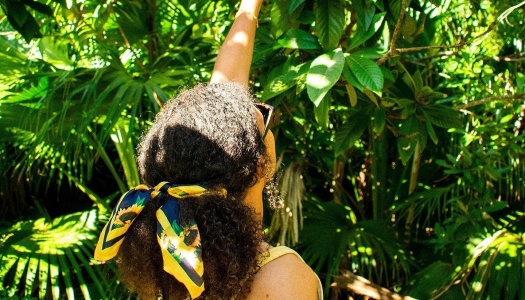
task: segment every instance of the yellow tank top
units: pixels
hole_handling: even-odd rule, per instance
[[[302,258],[298,253],[291,249],[287,247],[283,246],[277,246],[279,247],[275,247],[271,248],[266,252],[262,254],[264,258],[262,262],[261,267],[270,262],[284,255],[289,254],[293,254],[304,262]],[[323,300],[323,292],[322,285],[320,280],[316,275],[318,282],[318,296],[318,300]]]

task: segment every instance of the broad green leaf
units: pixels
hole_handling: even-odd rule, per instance
[[[288,12],[288,1],[274,1],[271,8],[271,31],[274,37],[279,37],[285,32],[290,29],[290,23],[289,21],[290,15]]]
[[[359,111],[360,112],[355,112],[350,116],[346,120],[336,131],[335,136],[334,144],[334,148],[336,155],[353,147],[355,142],[360,138],[365,130],[368,126],[370,122],[370,116],[366,113]]]
[[[325,50],[331,50],[337,47],[345,28],[345,7],[344,9],[345,1],[343,0],[316,0],[316,32],[319,37],[319,42]]]
[[[343,69],[343,76],[346,81],[351,85],[361,91],[365,90],[364,89],[363,85],[359,82],[355,76],[351,71],[347,63],[345,63]]]
[[[373,36],[382,26],[386,14],[387,13],[383,12],[375,15],[372,20],[373,26],[369,27],[368,30],[363,30],[365,29],[358,28],[356,34],[352,37],[350,39],[348,47],[349,50],[353,49],[360,46]]]
[[[419,106],[424,116],[433,124],[440,127],[445,128],[463,128],[463,123],[459,117],[459,113],[453,109],[451,107],[439,104],[431,104],[429,105]]]
[[[329,121],[329,113],[331,102],[331,97],[330,93],[327,93],[322,100],[318,106],[314,107],[314,111],[316,120],[318,124],[322,126],[325,130],[327,128]]]
[[[295,49],[312,50],[317,50],[322,49],[316,37],[309,33],[303,30],[299,29],[290,29],[284,34],[282,38],[277,41],[282,47],[287,48]]]
[[[272,38],[271,45],[267,45],[255,46],[254,50],[252,62],[252,68],[264,67],[268,65],[272,66],[276,63],[271,60],[276,57],[277,51],[283,47],[277,43]]]
[[[384,3],[383,1],[373,1],[373,2],[376,6],[378,8],[382,11],[384,11],[385,10]]]
[[[373,22],[373,18],[375,14],[376,7],[371,1],[361,0],[355,0],[351,3],[353,3],[356,15],[358,25],[360,26],[360,30],[368,31],[368,30]]]
[[[41,12],[39,13],[45,14],[49,16],[51,16],[53,15],[53,11],[49,6],[39,2],[35,1],[24,1],[23,3],[27,5],[36,11]]]
[[[5,1],[6,6],[8,6],[7,11],[8,11],[7,18],[12,27],[16,30],[23,36],[24,40],[28,43],[34,38],[41,38],[40,28],[37,22],[33,16],[27,11],[24,5],[20,5],[19,1],[9,0],[11,1]]]
[[[21,27],[26,23],[28,19],[32,17],[23,4],[16,1],[10,0],[8,0],[4,2],[4,4],[7,9],[7,15],[14,28]],[[14,22],[11,21],[12,19]]]
[[[302,10],[300,15],[298,16],[297,21],[301,24],[307,25],[311,25],[315,23],[316,15],[313,11],[309,10]]]
[[[286,64],[280,66],[273,69],[270,74],[267,82],[264,88],[261,100],[265,101],[278,95],[286,91],[297,84],[298,79],[304,76],[310,70],[311,62],[306,63],[295,66],[289,66]]]
[[[381,49],[368,47],[366,48],[361,49],[352,52],[352,55],[363,58],[372,59],[372,60],[381,58],[384,54],[380,53]]]
[[[404,83],[408,86],[414,95],[416,95],[419,89],[416,83],[416,81],[408,72],[404,72],[402,79]],[[414,73],[417,74],[417,73],[418,72]],[[404,69],[404,66],[403,67]]]
[[[345,84],[345,85],[348,95],[350,102],[351,107],[355,107],[357,104],[357,94],[354,87],[350,84]]]
[[[305,0],[290,0],[288,6],[288,12],[290,15],[294,13],[297,8],[303,4],[304,4]]]
[[[491,204],[491,205],[485,207],[484,206],[482,210],[485,212],[490,213],[502,210],[508,207],[508,203],[504,201],[496,201]]]
[[[383,87],[384,81],[383,74],[380,68],[376,63],[371,60],[363,58],[351,54],[346,56],[346,61],[351,71],[355,76],[360,83],[365,87],[376,93],[380,93]]]
[[[341,49],[337,48],[316,58],[312,63],[306,78],[307,92],[310,99],[317,107],[324,97],[340,78],[344,65],[344,55]]]

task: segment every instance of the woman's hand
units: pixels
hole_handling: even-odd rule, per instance
[[[258,25],[258,17],[260,8],[262,4],[263,0],[242,0],[235,20],[218,54],[211,79],[211,83],[230,81],[235,81],[247,87],[248,83],[249,74],[253,53],[253,48],[256,29]]]

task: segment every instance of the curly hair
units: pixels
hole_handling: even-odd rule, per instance
[[[174,183],[205,184],[210,188],[226,188],[227,196],[210,195],[179,200],[182,224],[192,218],[196,221],[200,232],[204,273],[205,290],[199,299],[228,299],[237,298],[249,292],[251,282],[259,267],[258,256],[261,252],[259,245],[263,238],[260,224],[257,220],[253,209],[243,204],[247,189],[257,182],[258,168],[264,167],[269,161],[266,150],[256,123],[252,97],[244,87],[235,83],[200,85],[179,94],[176,98],[169,101],[157,116],[149,132],[143,136],[138,148],[138,165],[143,182],[151,187],[165,180]],[[162,258],[156,235],[156,211],[162,204],[162,197],[157,197],[149,202],[131,226],[121,247],[117,261],[121,280],[132,291],[136,292],[141,299],[156,299],[162,294],[163,280],[167,280],[171,299],[189,299],[189,294],[183,285],[163,271]]]

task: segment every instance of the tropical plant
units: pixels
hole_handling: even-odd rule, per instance
[[[476,3],[465,1],[332,1],[274,1],[269,8],[270,28],[261,30],[254,64],[261,79],[260,97],[280,108],[282,121],[276,130],[279,145],[291,160],[303,165],[307,199],[320,199],[333,207],[315,203],[306,211],[302,236],[305,258],[320,271],[326,272],[327,286],[332,275],[348,270],[391,288],[406,287],[422,274],[418,270],[442,261],[459,263],[475,256],[467,244],[502,227],[496,223],[502,213],[512,223],[517,222],[503,197],[515,204],[514,209],[522,208],[520,176],[524,166],[515,159],[523,156],[521,136],[512,121],[520,120],[524,96],[518,87],[523,85],[522,47],[516,34],[498,35],[508,30],[509,24],[518,24],[521,12],[515,11],[525,3]],[[399,238],[386,253],[385,238],[377,236],[371,227],[358,227],[368,221]],[[385,266],[395,266],[390,258],[394,256],[402,263],[402,272],[386,271]],[[503,286],[493,285],[478,296],[498,292]],[[441,282],[441,287],[453,284],[451,277]],[[362,243],[361,252],[352,250],[355,243]],[[468,283],[476,278],[460,272]],[[487,105],[496,111],[496,115],[487,115]],[[429,257],[438,250],[442,255]],[[473,296],[472,289],[463,296]],[[382,270],[389,278],[378,275]],[[520,265],[519,258],[511,264]]]
[[[274,128],[282,171],[280,193],[285,207],[269,218],[268,232],[275,242],[296,246],[324,280],[327,294],[335,276],[356,273],[361,283],[372,282],[369,289],[377,291],[377,285],[417,298],[472,299],[503,297],[519,298],[525,277],[516,270],[523,269],[523,198],[525,93],[523,25],[525,1],[420,0],[272,0],[264,3],[260,17],[253,63],[252,89],[261,99],[276,106],[278,123]],[[183,87],[208,79],[217,50],[234,14],[235,1],[179,0],[159,2],[151,0],[52,2],[25,1],[23,6],[14,0],[3,0],[0,46],[7,51],[0,52],[0,169],[7,181],[0,183],[0,213],[14,226],[2,240],[2,263],[7,262],[0,294],[34,295],[31,271],[38,258],[23,257],[18,263],[13,262],[15,251],[41,232],[36,228],[21,234],[14,229],[37,222],[16,223],[26,211],[35,219],[46,213],[68,219],[92,213],[103,218],[117,195],[140,181],[132,155],[139,135],[170,95]],[[114,283],[97,281],[82,260],[66,261],[55,265],[61,274],[66,266],[77,266],[85,283],[70,274],[71,285],[59,283],[69,295],[111,295]],[[70,196],[62,203],[81,204],[85,212],[76,215],[57,211],[45,201],[45,191],[55,188],[83,191],[78,200]],[[65,254],[91,247],[87,238],[76,244],[56,244]],[[66,232],[93,232],[88,228],[61,228]],[[11,285],[13,279],[23,279],[21,285]],[[40,204],[42,213],[30,207]],[[100,213],[90,211],[95,204]]]
[[[5,18],[24,37],[25,42],[20,43],[15,32],[3,23],[2,48],[8,50],[0,54],[0,63],[7,72],[2,72],[2,91],[0,103],[1,158],[2,174],[10,180],[1,185],[2,216],[14,221],[23,217],[16,208],[39,205],[42,209],[30,212],[37,218],[45,214],[46,220],[24,221],[6,229],[0,255],[2,267],[0,292],[6,295],[73,298],[81,294],[86,298],[113,298],[122,296],[114,278],[102,276],[100,267],[89,262],[100,222],[104,221],[111,203],[119,194],[140,183],[133,154],[139,135],[169,96],[181,88],[209,77],[214,54],[229,23],[221,19],[231,19],[233,12],[230,1],[175,1],[159,3],[152,1],[101,2],[95,1],[49,3],[45,5],[32,0],[21,6],[10,0],[1,2]],[[65,211],[49,204],[50,190],[71,188],[84,193],[63,199]],[[33,249],[42,256],[23,255],[18,250],[39,246]],[[89,224],[70,221],[89,213]],[[68,235],[65,240],[55,241],[57,234]],[[53,19],[39,13],[52,11]],[[83,209],[87,212],[68,214]],[[44,241],[35,246],[35,239]]]
[[[118,288],[109,277],[116,272],[108,267],[104,270],[92,264],[92,254],[95,247],[93,243],[96,239],[100,230],[99,225],[98,209],[89,211],[65,215],[50,221],[43,218],[33,221],[24,221],[17,223],[10,228],[1,231],[0,250],[2,254],[2,266],[0,270],[0,276],[3,280],[4,296],[20,298],[57,299],[66,296],[70,299],[74,299],[77,292],[87,299],[96,298],[109,298],[113,296]],[[90,277],[89,281],[85,281],[85,276]]]

